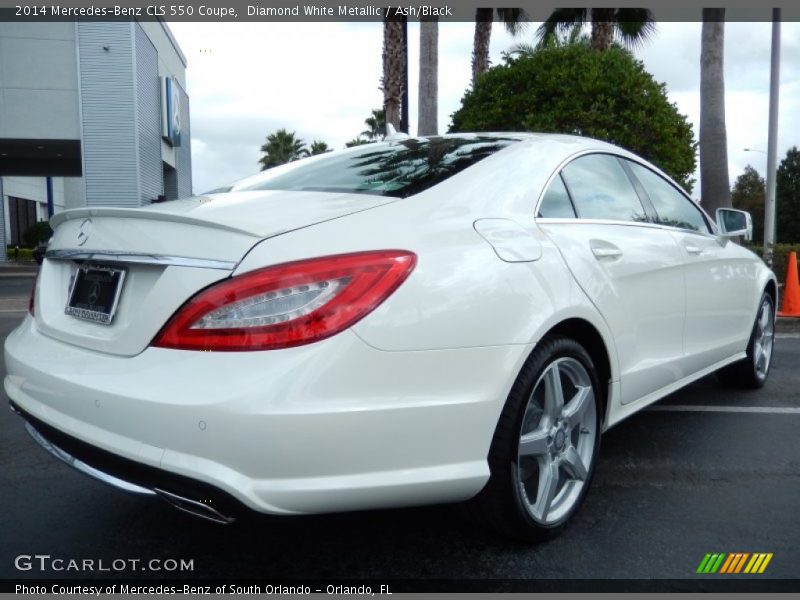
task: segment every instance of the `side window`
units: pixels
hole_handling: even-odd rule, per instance
[[[575,218],[576,216],[566,188],[560,175],[557,175],[552,181],[543,197],[539,207],[538,217],[549,218]]]
[[[578,158],[566,166],[563,171],[563,176],[570,191],[579,218],[643,222],[649,221],[643,207],[628,176],[616,157],[603,154],[594,154]]]
[[[672,185],[660,176],[649,169],[631,161],[628,161],[629,166],[646,191],[658,215],[658,222],[664,225],[706,233],[710,232],[707,222],[701,212],[690,199],[685,196]]]

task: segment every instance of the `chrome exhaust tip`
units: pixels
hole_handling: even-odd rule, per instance
[[[209,504],[204,502],[195,500],[158,488],[152,490],[161,498],[179,510],[200,518],[220,524],[229,524],[235,521],[235,518],[224,514]]]

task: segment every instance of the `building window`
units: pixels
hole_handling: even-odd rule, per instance
[[[36,209],[36,201],[10,196],[8,199],[9,203],[9,223],[10,235],[8,243],[13,246],[20,245],[24,245],[24,233],[33,225],[37,222]]]

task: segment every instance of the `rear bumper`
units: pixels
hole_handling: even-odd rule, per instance
[[[45,450],[58,459],[84,474],[125,492],[151,496],[159,496],[180,509],[200,517],[222,524],[230,523],[247,510],[244,506],[229,495],[209,485],[131,461],[101,450],[65,434],[26,413],[11,401],[11,409],[25,420],[25,427],[32,438]]]
[[[275,514],[312,513],[432,503],[465,499],[480,491],[488,477],[487,454],[495,426],[507,394],[531,347],[518,345],[417,352],[383,352],[368,346],[350,330],[316,344],[279,351],[240,353],[190,352],[151,348],[134,357],[118,357],[83,349],[43,336],[29,316],[6,340],[6,393],[44,438],[87,464],[147,490],[160,489],[198,499],[212,499],[216,505],[232,511],[238,503],[256,511]]]

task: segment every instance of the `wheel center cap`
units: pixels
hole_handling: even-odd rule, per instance
[[[565,442],[565,434],[563,430],[559,429],[556,433],[554,437],[554,441],[553,441],[555,449],[559,451],[563,449]]]

